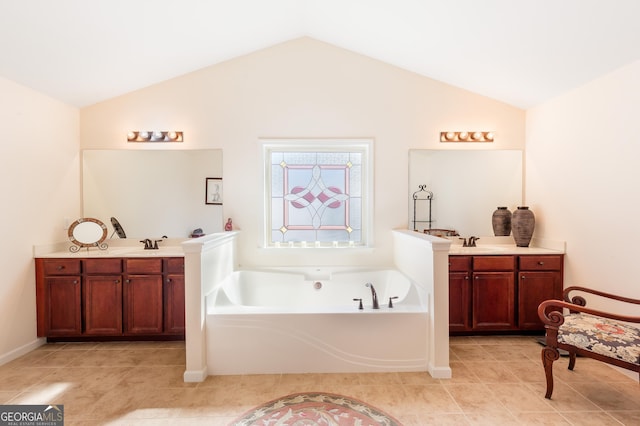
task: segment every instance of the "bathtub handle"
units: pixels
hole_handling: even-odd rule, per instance
[[[394,297],[389,297],[389,301],[388,306],[389,308],[393,308],[393,304],[392,300],[400,298],[397,296]]]
[[[359,306],[358,308],[359,310],[363,310],[364,309],[363,307],[362,298],[354,298],[353,301],[357,301],[359,302]]]

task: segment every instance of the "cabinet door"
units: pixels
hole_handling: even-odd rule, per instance
[[[81,280],[80,276],[62,276],[60,277],[48,277],[46,280],[47,292],[46,308],[47,312],[47,319],[45,329],[45,336],[72,336],[81,334]]]
[[[165,299],[164,305],[165,315],[165,333],[174,334],[185,334],[185,294],[184,275],[178,274],[171,274],[166,277],[164,297]]]
[[[539,271],[521,271],[518,275],[518,282],[519,304],[518,309],[519,317],[518,319],[519,327],[524,330],[544,330],[544,325],[540,320],[537,311],[539,304],[545,300],[552,299],[557,299],[562,292],[562,281],[560,272],[547,271],[543,272]]]
[[[471,294],[471,289],[470,276],[469,272],[450,272],[449,277],[449,326],[450,332],[462,332],[470,330],[470,312],[471,306],[470,302]]]
[[[125,295],[124,299],[125,319],[125,334],[158,334],[162,333],[163,327],[163,290],[162,275],[129,275],[125,281]]]
[[[83,290],[85,334],[90,335],[117,336],[122,334],[122,279],[120,275],[115,276],[88,276],[85,278]]]
[[[474,272],[472,278],[473,293],[472,304],[473,330],[511,330],[516,327],[515,318],[515,274],[512,272]]]

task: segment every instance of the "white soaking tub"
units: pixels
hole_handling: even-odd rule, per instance
[[[377,270],[359,270],[323,267],[319,268],[283,268],[264,270],[243,270],[232,272],[206,299],[207,359],[208,375],[232,374],[352,372],[395,371],[427,371],[428,318],[425,292],[399,271],[391,269]],[[365,283],[371,283],[376,291],[380,308],[372,309],[372,293]],[[362,299],[363,309],[359,309],[359,302],[352,299]],[[389,307],[390,297],[394,305]]]

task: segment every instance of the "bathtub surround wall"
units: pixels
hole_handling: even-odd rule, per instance
[[[206,320],[205,297],[232,272],[237,268],[236,242],[238,235],[237,230],[221,233],[208,235],[187,241],[182,244],[185,255],[185,329],[186,351],[186,369],[184,376],[184,382],[201,382],[207,377],[206,328]]]
[[[66,240],[65,217],[71,222],[80,216],[79,111],[75,108],[13,82],[0,77],[0,126],[1,130],[0,155],[2,210],[0,225],[0,268],[2,275],[0,282],[0,364],[5,363],[31,350],[43,342],[36,338],[36,310],[33,244],[49,244]]]
[[[449,364],[449,281],[448,254],[451,241],[407,230],[393,230],[394,244],[394,262],[397,268],[422,286],[427,298],[428,325],[427,348],[427,369],[433,378],[451,378],[452,373]]]

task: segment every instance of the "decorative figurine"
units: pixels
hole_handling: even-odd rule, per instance
[[[224,227],[225,231],[232,231],[233,229],[232,219],[230,218],[229,217]]]

